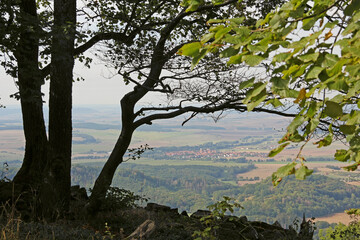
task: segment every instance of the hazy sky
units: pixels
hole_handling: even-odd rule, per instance
[[[85,67],[80,63],[76,63],[74,71],[74,78],[81,76],[86,80],[84,81],[77,81],[73,83],[73,105],[96,104],[118,104],[123,95],[133,88],[133,85],[129,86],[126,86],[119,75],[109,77],[115,74],[109,70],[103,65],[97,64],[92,65],[91,70]],[[0,91],[0,103],[4,105],[18,105],[19,102],[9,97],[10,95],[15,93],[18,91],[12,78],[5,74],[3,69],[1,66],[0,71],[1,86]],[[140,103],[153,102],[159,102],[159,96],[152,96],[142,99]],[[45,95],[44,101],[48,102],[48,88],[49,86],[48,81],[43,87],[42,91]]]

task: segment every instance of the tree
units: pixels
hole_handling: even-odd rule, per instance
[[[20,100],[22,110],[24,131],[26,143],[24,160],[21,168],[14,179],[18,191],[38,190],[41,200],[39,214],[49,216],[58,212],[67,211],[70,198],[71,135],[72,131],[71,118],[71,91],[73,76],[75,28],[76,24],[76,0],[54,0],[54,11],[52,12],[49,1],[41,1],[23,0],[21,1],[2,1],[0,7],[2,11],[0,25],[2,30],[1,34],[2,38],[0,42],[4,58],[2,64],[10,75],[18,79],[17,84],[20,91],[13,96]],[[43,104],[41,87],[47,75],[50,74],[51,87],[50,91],[49,142],[47,138],[43,113]],[[44,68],[40,69],[41,65],[49,58],[51,54],[51,64]],[[46,59],[39,62],[39,56]],[[38,13],[40,6],[45,9]],[[53,26],[47,23],[53,20]]]
[[[2,64],[10,75],[17,79],[20,92],[13,95],[21,101],[26,146],[23,164],[14,179],[18,190],[34,189],[40,192],[40,214],[51,216],[57,212],[64,213],[68,208],[69,201],[71,154],[71,99],[72,71],[75,57],[89,66],[91,60],[83,55],[85,51],[102,41],[108,49],[101,49],[102,57],[108,60],[108,64],[113,66],[127,83],[135,84],[134,90],[125,95],[121,100],[122,116],[122,131],[112,153],[95,183],[88,208],[90,212],[96,212],[105,196],[117,167],[123,161],[123,157],[131,141],[133,132],[141,125],[150,124],[155,120],[175,117],[187,113],[191,113],[186,121],[202,113],[222,112],[228,109],[246,110],[246,106],[240,102],[245,96],[243,92],[234,91],[236,85],[245,78],[250,77],[237,67],[225,67],[216,54],[205,64],[200,64],[196,72],[191,71],[191,59],[185,59],[175,53],[185,44],[197,40],[207,30],[206,21],[212,18],[245,16],[244,25],[254,23],[258,16],[272,8],[282,0],[268,1],[260,8],[259,1],[251,0],[240,3],[235,0],[229,0],[220,4],[216,1],[205,1],[204,5],[192,10],[180,5],[181,1],[89,1],[80,9],[76,10],[76,0],[54,0],[54,9],[49,1],[19,0],[19,1],[1,1],[0,26]],[[137,109],[136,105],[141,98],[154,92],[163,94],[169,98],[169,104],[162,106],[150,106]],[[50,78],[49,125],[49,137],[46,133],[41,88],[46,78]],[[246,12],[253,6],[257,6],[263,11],[252,15]],[[269,111],[269,109],[258,107],[256,111]],[[77,14],[82,21],[75,25]],[[83,24],[91,24],[88,29]]]
[[[73,78],[72,70],[75,56],[85,51],[95,43],[94,38],[74,49],[76,18],[76,0],[65,1],[59,0],[54,0],[54,8],[49,1],[22,0],[20,1],[1,1],[0,6],[1,11],[0,18],[0,41],[2,64],[8,74],[17,79],[16,83],[20,91],[12,96],[20,100],[21,104],[26,145],[23,163],[19,171],[14,178],[15,188],[16,193],[27,192],[35,193],[40,206],[37,210],[38,215],[46,215],[50,217],[54,214],[63,213],[68,209],[70,194],[71,139],[72,126],[71,121],[71,90]],[[50,86],[49,142],[47,137],[43,112],[43,104],[41,87],[46,78],[50,78]],[[97,36],[97,41],[102,40],[102,36]]]
[[[323,134],[315,144],[319,147],[330,146],[334,140],[343,139],[347,144],[347,148],[337,150],[335,156],[336,160],[353,163],[343,169],[351,171],[356,170],[360,163],[360,96],[360,57],[359,53],[360,47],[359,33],[360,1],[342,0],[316,1],[302,0],[292,0],[282,5],[278,10],[268,14],[264,19],[257,21],[256,25],[248,27],[240,25],[243,19],[214,19],[207,22],[213,26],[205,36],[209,36],[206,41],[185,46],[192,49],[184,54],[192,57],[197,61],[210,52],[219,52],[224,58],[228,58],[228,65],[246,64],[250,66],[263,66],[269,74],[269,78],[261,79],[254,78],[240,85],[240,90],[247,89],[248,94],[244,101],[249,111],[253,111],[257,105],[265,103],[270,104],[277,108],[284,105],[288,102],[296,104],[297,110],[296,116],[287,128],[287,133],[279,142],[280,146],[270,152],[269,156],[275,156],[291,143],[297,143],[304,142],[296,159],[301,160],[301,166],[295,169],[296,161],[278,169],[273,175],[273,182],[276,186],[284,176],[294,174],[299,179],[303,179],[313,172],[304,165],[305,159],[300,153],[304,146],[319,133]],[[270,101],[266,100],[269,95],[274,96]]]
[[[238,92],[236,86],[249,77],[259,75],[255,73],[246,73],[242,67],[226,67],[224,63],[216,54],[199,63],[195,71],[191,71],[192,60],[176,54],[181,48],[184,52],[191,51],[192,48],[182,48],[187,42],[191,44],[198,40],[207,29],[206,20],[217,17],[244,17],[244,25],[251,24],[257,16],[250,14],[246,14],[247,7],[254,6],[262,1],[245,1],[241,3],[237,1],[230,0],[220,3],[216,1],[202,1],[203,5],[194,7],[184,7],[185,2],[179,7],[180,1],[98,1],[88,4],[89,8],[93,10],[93,14],[88,14],[89,21],[99,14],[103,20],[97,24],[101,32],[106,32],[115,28],[125,34],[130,31],[137,31],[133,42],[120,46],[115,42],[108,42],[109,51],[105,51],[102,58],[108,59],[108,64],[112,65],[124,79],[126,83],[131,83],[135,85],[134,89],[126,94],[121,101],[121,117],[122,125],[120,135],[94,186],[87,209],[89,213],[96,213],[104,199],[117,168],[124,160],[124,156],[131,142],[134,131],[139,127],[145,124],[152,124],[153,120],[168,119],[189,113],[184,123],[200,114],[221,113],[232,108],[241,112],[246,111],[246,106],[242,101],[246,96],[244,92]],[[138,101],[145,96],[154,93],[162,94],[168,98],[168,104],[158,106],[138,107]],[[266,108],[259,107],[253,110],[277,113],[287,116],[293,116],[280,110],[276,111]],[[263,5],[269,8],[276,5]]]

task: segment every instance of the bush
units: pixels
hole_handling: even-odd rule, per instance
[[[110,187],[107,192],[105,200],[103,204],[103,209],[107,210],[126,209],[139,207],[139,203],[141,204],[148,201],[148,199],[144,197],[137,195],[130,191],[116,187]]]

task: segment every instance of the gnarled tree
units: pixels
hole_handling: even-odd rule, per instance
[[[127,83],[135,85],[134,89],[126,94],[121,100],[121,117],[122,127],[120,135],[110,156],[95,183],[87,208],[90,213],[95,213],[99,208],[111,183],[116,169],[122,162],[135,130],[145,124],[151,124],[154,120],[169,119],[186,114],[188,120],[199,114],[221,113],[232,108],[242,112],[247,110],[247,106],[243,102],[248,93],[244,91],[237,91],[239,84],[253,77],[267,77],[264,68],[248,69],[243,66],[227,67],[217,54],[206,57],[206,61],[200,61],[194,71],[192,71],[193,62],[198,62],[199,58],[194,60],[178,55],[177,52],[187,43],[198,41],[208,28],[206,22],[211,19],[220,17],[224,18],[230,17],[244,18],[243,24],[246,25],[254,22],[256,14],[245,14],[248,7],[262,1],[245,1],[241,3],[229,0],[220,4],[207,1],[193,9],[180,5],[180,1],[134,1],[130,3],[126,1],[106,1],[107,5],[100,1],[91,3],[89,7],[94,10],[94,14],[89,16],[90,20],[97,14],[102,16],[102,21],[98,22],[99,29],[105,32],[114,28],[114,27],[125,34],[129,31],[140,30],[134,39],[134,43],[125,47],[114,42],[109,42],[107,46],[110,50],[105,52],[104,57],[108,59],[108,64],[114,67]],[[139,100],[152,93],[163,94],[168,100],[167,104],[160,106],[138,106]],[[267,106],[262,105],[252,110],[280,114],[284,116],[294,116],[281,109],[275,111]],[[205,36],[201,40],[207,42],[211,37]],[[191,48],[186,49],[182,51],[191,51]],[[271,99],[272,95],[266,98]]]

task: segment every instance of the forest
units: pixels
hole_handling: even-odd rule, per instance
[[[250,170],[255,166],[251,165],[240,168],[233,168],[205,166],[156,166],[128,164],[116,173],[113,184],[135,192],[137,194],[150,198],[150,201],[159,203],[190,212],[194,212],[198,209],[204,209],[213,202],[221,199],[224,195],[236,198],[244,208],[237,214],[244,215],[252,219],[270,222],[279,221],[283,224],[290,224],[297,217],[302,217],[303,212],[309,217],[320,217],[352,208],[360,207],[357,200],[360,196],[360,187],[352,186],[340,181],[323,176],[315,175],[305,180],[300,182],[293,178],[288,178],[276,188],[271,188],[271,179],[266,179],[258,183],[245,185],[240,187],[226,182],[236,179],[236,174]],[[73,183],[83,186],[90,186],[100,168],[78,165],[73,167]]]

